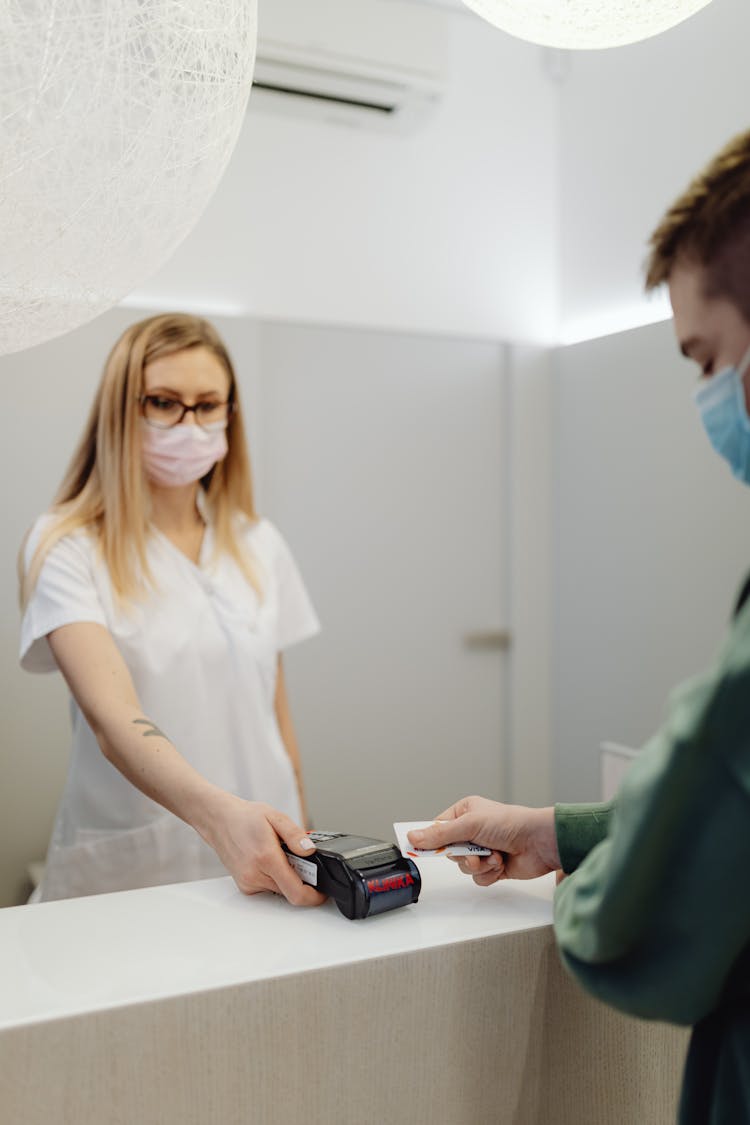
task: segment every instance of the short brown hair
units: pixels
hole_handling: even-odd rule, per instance
[[[750,130],[735,137],[716,155],[668,210],[649,239],[649,254],[646,264],[646,289],[650,290],[668,281],[676,262],[686,260],[705,266],[707,287],[711,296],[727,296],[750,323]]]

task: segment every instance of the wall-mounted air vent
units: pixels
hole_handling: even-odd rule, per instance
[[[409,4],[376,0],[268,0],[260,15],[260,29],[251,110],[267,110],[315,117],[341,124],[409,131],[427,118],[439,102],[444,77],[444,16]]]

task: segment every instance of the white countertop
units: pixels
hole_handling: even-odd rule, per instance
[[[548,925],[552,919],[553,875],[527,882],[502,882],[490,888],[479,888],[447,859],[421,861],[422,889],[419,903],[359,921],[346,920],[331,901],[315,909],[293,908],[284,899],[270,895],[242,896],[229,877],[0,910],[0,1029],[146,1001],[319,969]]]

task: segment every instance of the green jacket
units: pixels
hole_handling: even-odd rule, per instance
[[[635,1016],[694,1026],[686,1064],[679,1116],[680,1125],[740,1125],[750,1121],[750,600],[735,619],[714,670],[673,692],[665,724],[630,768],[613,805],[557,805],[556,830],[563,870],[571,875],[556,888],[555,930],[564,963],[581,984],[597,998]]]

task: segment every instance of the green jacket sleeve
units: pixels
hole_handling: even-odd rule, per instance
[[[686,1024],[695,1023],[717,1005],[733,965],[750,939],[750,894],[746,893],[750,865],[750,607],[738,619],[714,671],[682,688],[672,696],[665,725],[639,755],[621,786],[606,837],[594,845],[575,871],[557,888],[555,900],[555,930],[565,965],[591,993],[628,1013]]]
[[[613,802],[595,804],[559,804],[555,806],[555,830],[562,869],[567,875],[575,870],[596,844],[607,836],[610,826],[614,806]]]

